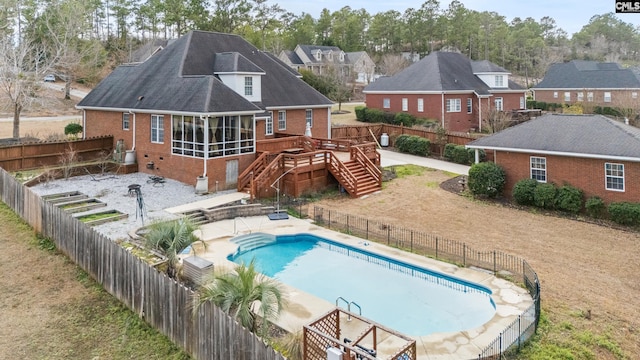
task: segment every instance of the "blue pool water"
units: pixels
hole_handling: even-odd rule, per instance
[[[492,292],[483,286],[370,253],[358,248],[351,247],[309,234],[279,235],[274,242],[251,249],[250,244],[241,245],[238,253],[229,256],[229,261],[248,264],[253,258],[259,271],[282,282],[333,303],[340,297],[359,304],[363,316],[383,325],[410,336],[422,336],[439,332],[455,332],[477,327],[489,321],[495,313],[495,306],[490,296]],[[352,306],[351,311],[358,313],[357,307]],[[340,307],[347,306],[341,301]]]

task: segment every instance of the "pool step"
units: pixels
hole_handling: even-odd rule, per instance
[[[238,251],[245,251],[250,250],[266,245],[276,242],[276,236],[272,234],[257,232],[256,233],[252,233],[238,236],[230,240],[232,242],[238,245]]]

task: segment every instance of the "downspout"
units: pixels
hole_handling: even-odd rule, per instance
[[[479,121],[479,127],[478,127],[480,134],[482,131],[482,101],[481,103],[482,98],[480,97],[478,97],[479,109],[478,115]],[[477,157],[477,153],[476,151],[476,155]]]
[[[444,92],[442,92],[441,95],[441,113],[442,123],[442,127],[445,128],[445,117],[444,119],[445,113],[445,107]]]
[[[202,177],[206,177],[207,175],[207,159],[209,139],[208,138],[208,117],[204,116],[205,115],[200,115],[200,119],[204,122],[203,124],[204,128],[203,131],[205,138],[205,144],[207,145],[206,149],[207,149],[203,155],[203,173]],[[239,121],[241,122],[242,120],[240,117]]]
[[[82,111],[82,125],[83,135],[83,139],[86,139],[86,111],[84,108]]]
[[[331,107],[329,107],[327,108],[328,116],[328,123],[327,121],[328,126],[328,130],[327,139],[331,139]]]
[[[132,134],[132,146],[131,151],[135,151],[136,143],[136,113],[131,110],[128,111],[128,113],[133,115],[133,119]]]

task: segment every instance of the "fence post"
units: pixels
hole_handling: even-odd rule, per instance
[[[496,256],[496,250],[494,250],[493,252],[493,256],[494,270],[493,268],[494,275],[494,277],[497,271]]]
[[[328,228],[331,229],[331,210],[329,210],[328,219]]]
[[[387,228],[387,245],[391,244],[390,243],[390,233],[391,225],[388,225]]]
[[[346,226],[347,234],[350,234],[349,223],[349,216],[347,213],[346,222]]]
[[[522,334],[521,329],[521,321],[522,317],[520,314],[518,317],[518,335],[519,333],[518,340],[518,353],[521,349]]]
[[[367,220],[366,218],[366,230],[365,239],[369,240],[368,239],[369,223],[369,222],[368,218]]]
[[[466,243],[463,243],[463,266],[467,267],[466,266]]]
[[[413,252],[413,243],[414,231],[412,230],[411,229],[410,245],[411,252]]]
[[[439,237],[436,236],[435,241],[435,258],[438,259],[438,249],[439,241]]]

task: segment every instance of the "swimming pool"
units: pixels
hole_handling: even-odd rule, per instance
[[[253,258],[259,271],[282,282],[333,303],[340,297],[359,306],[364,317],[410,336],[425,336],[433,333],[460,331],[477,327],[489,321],[496,312],[489,288],[429,270],[310,234],[281,235],[275,236],[266,234],[254,235],[248,237],[239,237],[232,241],[240,244],[236,254],[229,255],[228,259],[236,263],[249,263]],[[351,311],[359,312],[352,306]]]

